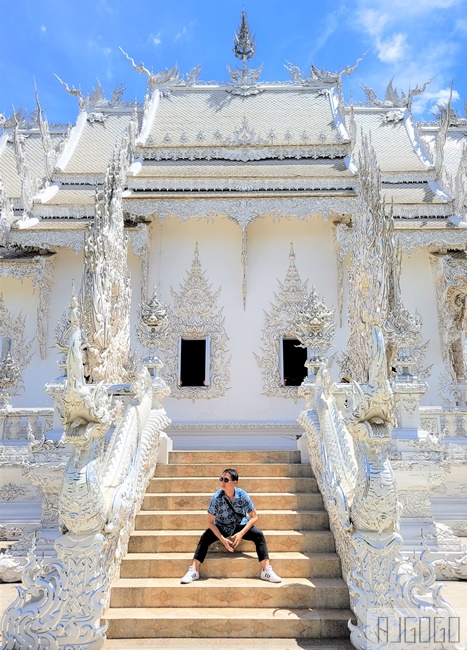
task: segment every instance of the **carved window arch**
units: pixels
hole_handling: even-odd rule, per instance
[[[199,259],[198,243],[196,243],[193,262],[184,282],[177,293],[172,289],[173,306],[168,306],[168,325],[161,337],[161,355],[164,362],[163,376],[171,388],[171,396],[180,399],[209,399],[223,396],[227,390],[230,379],[229,367],[230,359],[227,355],[227,336],[224,325],[223,307],[218,307],[218,299],[221,292],[221,288],[214,292],[205,275]],[[179,380],[180,339],[205,339],[209,341],[207,347],[209,371],[209,383],[204,386],[181,386]]]
[[[269,311],[265,313],[261,353],[255,357],[263,375],[263,394],[268,396],[298,399],[299,386],[285,386],[282,380],[281,363],[281,345],[283,339],[296,339],[294,315],[296,310],[302,308],[306,305],[308,298],[307,281],[302,282],[295,263],[295,254],[291,243],[289,257],[289,265],[284,282],[278,282],[279,290]]]

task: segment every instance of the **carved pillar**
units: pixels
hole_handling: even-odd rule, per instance
[[[140,257],[141,261],[141,278],[140,282],[141,298],[142,303],[146,302],[148,298],[149,268],[149,260],[151,247],[150,224],[139,224],[136,229],[130,231],[129,236],[129,240],[134,254]]]
[[[342,328],[343,310],[344,282],[344,260],[346,256],[350,251],[352,246],[352,230],[349,226],[349,219],[345,223],[341,220],[333,222],[333,233],[337,265],[337,272],[338,308],[339,324]]]
[[[162,400],[170,394],[170,389],[162,377],[160,377],[160,372],[164,366],[157,354],[156,349],[161,343],[161,338],[168,326],[168,319],[167,310],[164,304],[160,302],[154,289],[153,296],[147,303],[140,306],[139,313],[139,322],[136,333],[138,339],[141,344],[148,349],[148,354],[143,360],[144,365],[147,367],[152,379],[153,393],[153,408],[162,409]]]
[[[436,290],[440,341],[445,370],[441,377],[440,394],[446,406],[457,406],[465,404],[465,398],[462,392],[467,379],[467,360],[465,352],[465,345],[467,330],[467,257],[464,251],[452,251],[447,254],[436,253],[430,255]]]
[[[419,429],[420,425],[420,402],[423,395],[427,392],[429,387],[426,382],[418,381],[403,382],[395,380],[392,385],[395,403],[395,410],[398,427],[406,429]]]

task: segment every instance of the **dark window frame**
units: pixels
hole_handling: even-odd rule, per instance
[[[179,336],[178,347],[178,385],[180,389],[187,388],[209,388],[210,384],[210,367],[211,337],[208,335],[202,337],[186,335],[187,336]],[[182,379],[182,341],[205,341],[205,354],[204,385],[195,384],[197,385],[186,384],[184,385],[181,383]]]

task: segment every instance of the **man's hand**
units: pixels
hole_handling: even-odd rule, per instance
[[[235,549],[239,544],[242,539],[243,535],[242,536],[241,532],[238,532],[231,537],[231,541],[233,549]]]
[[[220,540],[225,547],[229,552],[234,552],[234,547],[231,540],[223,537]]]

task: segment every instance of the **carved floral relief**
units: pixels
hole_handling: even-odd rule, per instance
[[[263,376],[263,394],[273,397],[282,397],[298,399],[299,386],[286,386],[281,383],[280,356],[280,345],[281,337],[297,338],[296,333],[296,314],[301,310],[305,310],[309,297],[307,287],[307,281],[302,282],[295,263],[295,254],[291,243],[289,258],[289,267],[284,282],[279,282],[279,291],[275,296],[275,301],[271,305],[271,309],[265,313],[261,353],[254,355]]]
[[[221,292],[221,287],[214,293],[200,264],[198,243],[196,243],[192,266],[178,292],[171,289],[173,301],[172,307],[168,307],[168,327],[160,334],[161,356],[164,362],[164,377],[171,389],[171,396],[180,399],[211,399],[223,396],[228,388],[230,377],[229,368],[230,358],[227,353],[227,343],[228,339],[224,324],[223,308],[218,306],[218,299]],[[178,369],[179,359],[179,341],[181,337],[200,339],[210,336],[209,364],[210,368],[210,383],[206,386],[180,386]]]

